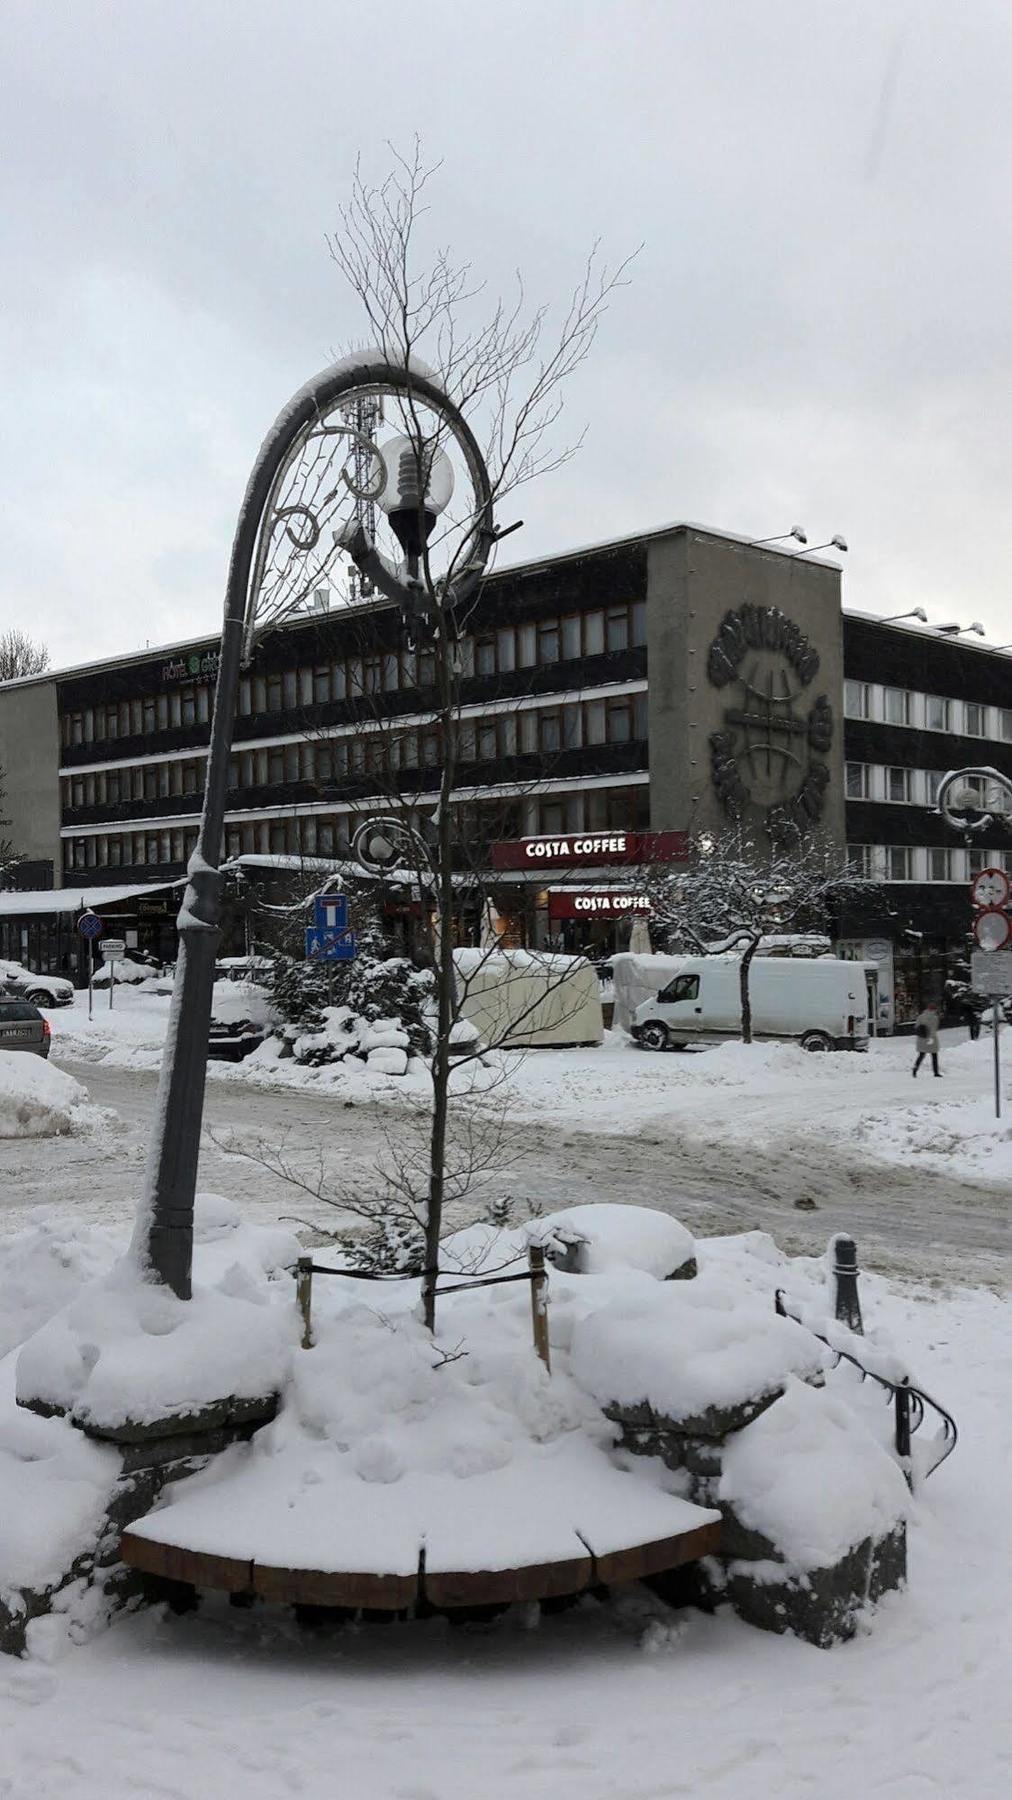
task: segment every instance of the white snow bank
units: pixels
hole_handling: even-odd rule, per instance
[[[255,1399],[276,1391],[284,1378],[295,1329],[295,1310],[269,1304],[264,1282],[239,1262],[230,1262],[217,1288],[195,1287],[191,1301],[181,1302],[169,1289],[142,1279],[134,1262],[127,1257],[106,1276],[91,1283],[23,1345],[17,1364],[17,1397],[42,1400],[96,1426],[152,1423],[174,1414],[192,1412],[227,1397]]]
[[[882,1537],[909,1513],[909,1494],[899,1467],[840,1396],[789,1378],[783,1396],[726,1444],[718,1496],[730,1504],[743,1524],[761,1532],[776,1545],[792,1570],[801,1572],[829,1567],[868,1537]]]
[[[663,1281],[695,1254],[695,1242],[690,1232],[673,1216],[648,1207],[607,1203],[590,1203],[567,1208],[534,1221],[528,1229],[528,1238],[545,1246],[549,1257],[575,1243],[580,1244],[579,1273],[600,1274],[617,1267],[636,1268]]]
[[[5,1236],[0,1253],[0,1356],[6,1355],[64,1306],[83,1286],[108,1268],[117,1250],[112,1233],[97,1227],[82,1228],[73,1218],[54,1209],[34,1218],[26,1229]]]
[[[85,1120],[76,1113],[88,1100],[87,1090],[76,1080],[33,1053],[0,1051],[0,1138],[43,1137],[66,1134]]]
[[[62,1419],[42,1419],[21,1409],[0,1407],[0,1490],[3,1506],[0,1536],[0,1597],[12,1604],[17,1589],[43,1590],[60,1580],[76,1557],[92,1548],[120,1469],[120,1457],[115,1451],[96,1445]]]
[[[747,1293],[716,1268],[703,1270],[693,1281],[645,1284],[575,1323],[571,1363],[575,1377],[601,1404],[648,1405],[657,1413],[675,1420],[688,1419],[712,1407],[729,1408],[760,1398],[781,1387],[789,1375],[812,1376],[822,1370],[823,1349],[801,1325],[776,1315],[769,1302]]]

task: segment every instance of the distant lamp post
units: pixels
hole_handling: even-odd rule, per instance
[[[964,626],[953,622],[942,623],[934,628],[942,636],[956,637],[962,634],[972,633],[982,637],[986,636],[985,628],[981,622],[976,621]]]
[[[928,622],[927,614],[924,608],[918,607],[899,615],[892,615],[878,621],[882,623],[889,623],[898,622],[909,619],[915,619],[924,624]]]
[[[240,509],[230,561],[201,823],[178,921],[179,951],[151,1145],[134,1238],[134,1252],[148,1276],[188,1300],[191,1290],[193,1207],[204,1098],[207,1050],[223,886],[220,864],[231,746],[240,673],[262,631],[316,608],[316,597],[341,552],[350,555],[362,577],[399,604],[406,619],[417,619],[428,593],[438,592],[441,611],[448,616],[477,590],[495,539],[489,478],[479,447],[464,419],[434,376],[413,361],[393,363],[378,349],[347,357],[307,383],[280,414],[260,450]],[[428,567],[425,587],[418,574],[436,520],[456,488],[464,488],[451,562]],[[382,449],[348,419],[365,417],[378,400],[385,416],[398,417],[407,435]],[[381,506],[404,560],[383,555],[372,534],[377,503]]]
[[[757,547],[793,539],[803,545],[807,545],[807,534],[800,525],[794,525],[787,532],[760,540],[752,540],[750,547]]]
[[[849,547],[846,539],[841,535],[837,534],[825,543],[809,546],[805,549],[797,553],[798,557],[814,554],[822,550],[832,548],[842,553],[848,552]]]

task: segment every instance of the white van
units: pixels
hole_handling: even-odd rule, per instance
[[[829,957],[815,960],[756,957],[751,965],[749,981],[753,1035],[757,1038],[797,1039],[806,1050],[867,1050],[869,1038],[868,1000],[864,966]],[[684,1048],[691,1041],[717,1041],[741,1036],[740,957],[727,955],[682,958],[679,972],[651,998],[636,1007],[629,1029],[634,1040],[646,1049]]]

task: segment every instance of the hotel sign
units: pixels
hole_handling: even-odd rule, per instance
[[[594,917],[621,918],[637,914],[646,915],[650,913],[650,901],[647,895],[628,892],[610,892],[599,890],[581,891],[574,889],[550,892],[548,899],[548,915],[551,920]]]
[[[191,680],[201,677],[216,679],[218,674],[220,657],[219,652],[214,650],[201,653],[196,652],[171,659],[162,665],[161,676],[163,682]]]
[[[551,868],[681,862],[687,860],[689,843],[688,834],[681,832],[615,832],[578,833],[561,836],[540,836],[500,842],[492,846],[492,865],[497,870],[536,870]]]

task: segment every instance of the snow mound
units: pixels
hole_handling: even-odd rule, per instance
[[[684,1421],[713,1408],[734,1409],[780,1390],[789,1375],[812,1377],[822,1371],[823,1349],[802,1326],[775,1313],[769,1300],[746,1292],[717,1268],[704,1269],[694,1281],[641,1285],[575,1323],[571,1350],[574,1377],[603,1405],[645,1406],[674,1421]]]
[[[816,1390],[789,1376],[783,1396],[730,1440],[725,1448],[718,1497],[731,1505],[742,1523],[770,1538],[794,1571],[803,1572],[832,1566],[867,1537],[881,1538],[909,1513],[909,1495],[901,1470],[850,1406],[832,1392]]]
[[[88,1282],[107,1269],[115,1253],[113,1234],[99,1227],[82,1228],[73,1218],[55,1209],[34,1218],[30,1226],[4,1238],[0,1250],[0,1356],[4,1356],[56,1313]]]
[[[92,1122],[88,1116],[76,1116],[77,1109],[85,1106],[88,1099],[87,1090],[78,1082],[40,1056],[34,1054],[0,1051],[0,1138],[63,1136],[82,1124]]]
[[[76,1557],[92,1549],[122,1465],[119,1453],[92,1443],[63,1419],[44,1419],[13,1407],[0,1412],[0,1492],[3,1504],[3,1530],[0,1534],[0,1599],[17,1605],[17,1589],[43,1590],[61,1580]]]
[[[42,1401],[94,1426],[115,1427],[125,1423],[150,1424],[174,1414],[194,1412],[225,1398],[258,1399],[278,1390],[286,1372],[289,1349],[295,1335],[295,1310],[270,1304],[262,1279],[239,1263],[230,1263],[216,1288],[195,1286],[191,1301],[180,1301],[170,1289],[143,1280],[134,1261],[125,1258],[106,1276],[89,1284],[25,1343],[18,1358],[16,1377],[19,1401]]]
[[[602,1274],[613,1268],[636,1268],[663,1281],[695,1256],[695,1241],[689,1231],[672,1216],[647,1207],[608,1203],[589,1203],[568,1208],[539,1219],[528,1230],[530,1240],[544,1244],[550,1260],[575,1244],[579,1246],[578,1269],[583,1274]]]

